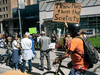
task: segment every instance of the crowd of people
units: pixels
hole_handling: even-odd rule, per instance
[[[44,56],[46,57],[47,61],[47,69],[50,70],[51,70],[50,62],[49,45],[52,43],[56,44],[57,38],[56,33],[55,35],[55,30],[54,33],[52,33],[50,37],[48,37],[46,36],[44,31],[42,31],[40,35],[39,33],[39,37],[37,34],[32,34],[31,36],[29,32],[26,32],[20,42],[18,40],[17,34],[14,35],[13,38],[9,37],[5,38],[8,40],[7,43],[7,48],[11,46],[12,48],[12,52],[13,68],[14,70],[18,70],[18,64],[21,62],[22,62],[22,72],[25,72],[26,66],[26,61],[28,61],[29,69],[28,71],[31,72],[32,68],[32,64],[31,62],[37,54],[35,51],[35,47],[40,48],[40,58],[41,66],[40,68],[43,72],[44,70]],[[86,36],[82,36],[84,33],[80,33],[80,25],[78,24],[71,24],[68,26],[66,22],[65,25],[66,29],[68,29],[69,33],[70,34],[65,35],[64,40],[63,38],[64,44],[65,52],[58,60],[54,60],[53,64],[54,63],[57,63],[65,58],[70,56],[72,60],[68,65],[68,67],[72,65],[69,65],[71,64],[73,65],[71,71],[69,75],[73,75],[73,74],[77,75],[81,75],[82,74],[88,69],[89,65],[89,63],[86,63],[78,54],[73,51],[75,51],[79,52],[84,58],[84,52],[83,41],[81,39],[77,38],[74,37],[79,36],[83,38],[84,37],[86,38]],[[0,38],[1,40],[1,36],[0,34]],[[60,36],[57,37],[60,38]],[[81,67],[81,71],[80,69]],[[21,61],[20,60],[21,58]]]

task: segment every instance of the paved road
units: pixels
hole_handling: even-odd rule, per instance
[[[47,68],[46,70],[47,66],[47,62],[45,57],[44,62],[45,70],[43,71],[39,70],[40,62],[40,53],[37,49],[36,51],[37,55],[37,59],[36,57],[32,62],[32,67],[33,65],[32,70],[33,68],[32,73],[33,74],[34,72],[35,75],[39,75],[44,73],[47,72]],[[95,64],[93,68],[88,70],[87,73],[87,75],[100,75],[99,72],[100,74],[100,61],[96,64]],[[63,54],[63,52],[59,51],[52,52],[51,50],[50,55],[51,67],[52,67],[51,71],[56,71],[56,68],[58,67],[54,67],[52,64],[53,60],[58,56]],[[5,63],[1,64],[0,62],[0,74],[5,72],[8,71],[12,70],[12,68],[8,66],[5,65]],[[69,58],[67,58],[63,60],[62,64],[66,66],[67,64],[71,59]],[[68,74],[70,70],[69,69],[61,68],[63,72],[67,75]],[[0,53],[3,51],[1,50],[5,51],[5,49],[0,49]],[[28,64],[25,65],[28,66]],[[99,55],[100,57],[100,54]],[[49,75],[50,75],[50,74],[49,73]]]

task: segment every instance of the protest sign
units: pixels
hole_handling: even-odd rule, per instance
[[[55,43],[50,43],[49,48],[54,49],[55,49]]]
[[[37,31],[36,27],[32,27],[34,28],[29,28],[30,35],[31,34],[37,33]]]
[[[73,23],[79,23],[80,21],[81,5],[81,3],[55,3],[54,10],[53,17],[52,21],[58,22],[62,22]]]

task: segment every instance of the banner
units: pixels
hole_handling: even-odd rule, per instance
[[[34,28],[29,28],[29,30],[30,34],[34,34],[38,32],[37,31],[36,27],[32,27]]]
[[[74,23],[79,23],[80,21],[81,5],[81,3],[55,3],[54,10],[53,17],[52,21],[57,22],[61,22]]]

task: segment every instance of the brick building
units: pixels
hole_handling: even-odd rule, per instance
[[[5,27],[9,29],[9,28],[13,28],[13,25],[12,20],[15,20],[13,18],[12,9],[18,7],[18,2],[17,1],[19,0],[0,0],[0,31],[1,33],[5,32],[4,28],[5,30]],[[24,0],[25,2],[25,6],[32,5],[37,3],[37,0]],[[13,30],[9,31],[12,32],[13,32]],[[18,18],[17,17],[17,19],[18,19]]]

